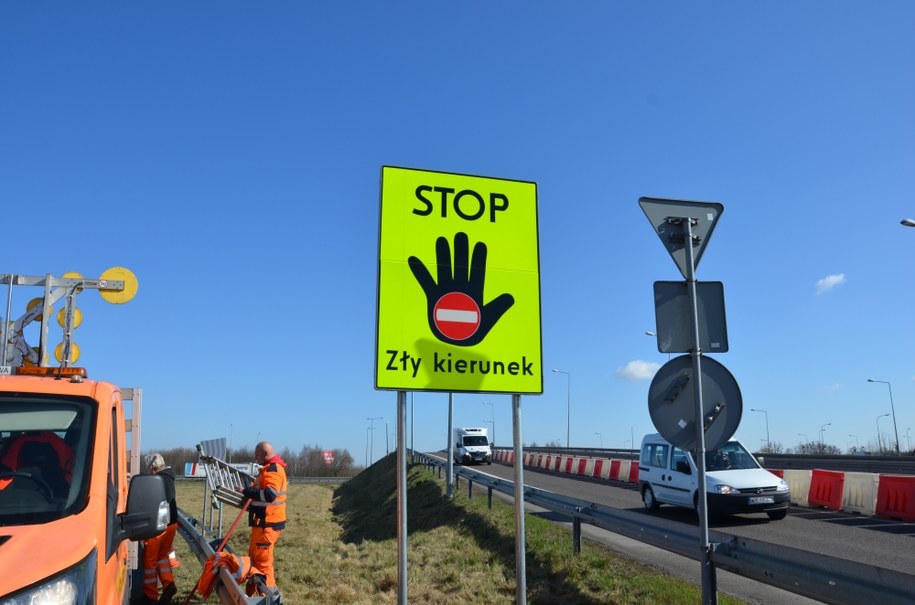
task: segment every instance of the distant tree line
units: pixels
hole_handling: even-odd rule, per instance
[[[352,477],[362,471],[363,467],[355,466],[353,458],[346,449],[325,450],[317,446],[306,445],[297,453],[288,448],[284,449],[278,453],[287,464],[287,474],[292,477]],[[164,458],[167,465],[172,467],[178,476],[184,476],[186,464],[198,462],[198,451],[193,448],[174,448],[167,450],[150,450],[142,452],[144,456],[154,452],[160,453]],[[253,463],[255,460],[253,448],[249,447],[228,450],[226,463]],[[329,463],[325,460],[324,451],[332,451],[334,460]]]

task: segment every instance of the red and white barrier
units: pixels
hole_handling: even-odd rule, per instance
[[[909,476],[879,474],[876,508],[876,516],[900,520],[906,522],[915,522],[915,477]]]
[[[809,470],[769,469],[772,473],[787,481],[791,494],[791,503],[799,506],[823,508],[915,523],[915,476],[899,475],[878,475],[871,473],[832,471],[820,469]],[[548,453],[525,452],[523,457],[525,465],[543,469],[552,472],[631,483],[638,483],[639,462],[634,460],[579,457]],[[514,450],[496,450],[494,459],[509,465],[514,463]]]
[[[872,473],[856,472],[844,472],[845,478],[843,494],[842,509],[846,512],[855,513],[874,517],[876,510],[878,476]]]

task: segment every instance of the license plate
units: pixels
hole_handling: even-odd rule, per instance
[[[749,504],[753,505],[754,504],[773,504],[775,499],[771,496],[755,496],[753,497],[749,497]]]

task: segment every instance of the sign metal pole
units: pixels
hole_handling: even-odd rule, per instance
[[[702,588],[702,604],[707,605],[717,605],[717,595],[716,576],[709,538],[705,457],[706,452],[705,439],[705,419],[702,390],[701,356],[694,256],[693,249],[692,218],[681,218],[681,223],[685,237],[684,244],[687,260],[686,264],[693,346],[690,352],[693,367],[696,434],[697,452],[696,461],[698,486],[698,507],[700,526],[700,552]]]
[[[526,564],[524,504],[523,459],[521,428],[521,394],[512,394],[513,425],[514,469],[514,494],[516,543],[515,547],[516,561],[516,605],[522,605],[526,604]]]
[[[453,475],[454,439],[453,423],[454,401],[454,394],[450,391],[448,401],[448,413],[447,446],[448,453],[446,467],[446,498],[450,501],[453,497]]]
[[[397,391],[397,430],[398,434],[397,455],[397,478],[396,482],[397,494],[397,530],[398,552],[398,605],[408,605],[407,561],[407,485],[406,442],[407,424],[406,401],[406,391]]]

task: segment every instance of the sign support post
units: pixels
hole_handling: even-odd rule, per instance
[[[454,393],[449,391],[448,400],[448,414],[447,445],[446,480],[446,498],[450,501],[453,497],[453,483],[454,471],[453,467],[454,461],[454,433],[453,426],[454,404]]]
[[[398,554],[398,605],[408,605],[407,566],[407,482],[406,445],[406,391],[399,390],[397,394],[397,432],[398,436],[397,453],[397,478],[396,482],[397,494],[397,532]]]
[[[526,561],[524,505],[523,458],[521,428],[521,394],[512,394],[513,431],[514,465],[514,494],[515,514],[516,594],[516,605],[526,605]]]
[[[685,238],[687,280],[689,295],[691,324],[693,339],[693,346],[690,353],[692,360],[694,381],[695,423],[697,450],[696,454],[697,480],[700,487],[698,491],[698,502],[700,529],[700,554],[702,587],[702,604],[707,605],[717,605],[717,584],[714,563],[711,557],[712,546],[709,541],[709,537],[706,480],[706,467],[705,424],[702,389],[701,356],[694,256],[692,241],[692,222],[690,218],[680,218]]]

